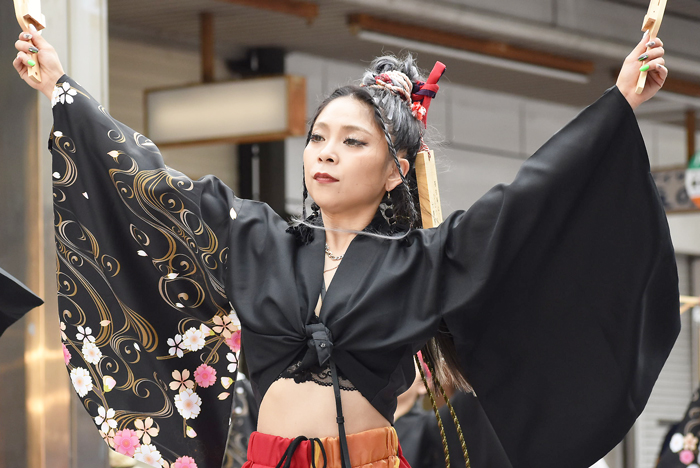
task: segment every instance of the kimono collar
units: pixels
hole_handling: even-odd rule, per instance
[[[361,232],[390,235],[395,233],[391,226],[384,217],[380,209],[378,209],[370,223]],[[315,237],[315,229],[302,224],[297,224],[289,227],[286,232],[293,235],[301,245],[308,245],[312,243]],[[314,213],[305,220],[309,224],[323,228],[323,221],[320,215]]]

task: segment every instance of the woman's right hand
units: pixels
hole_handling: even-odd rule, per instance
[[[22,79],[30,85],[31,87],[40,91],[50,100],[52,100],[53,90],[59,78],[65,73],[62,67],[57,53],[53,47],[34,29],[29,32],[24,32],[20,34],[19,39],[15,44],[16,49],[19,51],[13,63],[13,65]],[[42,81],[38,83],[28,75],[28,63],[31,58],[30,53],[37,53],[37,59],[40,70]],[[38,53],[30,49],[32,46],[38,49]]]

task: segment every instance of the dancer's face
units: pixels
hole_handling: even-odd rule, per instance
[[[396,187],[401,181],[396,165],[390,155],[384,133],[375,120],[373,109],[350,96],[344,96],[331,101],[318,116],[311,131],[311,138],[304,151],[305,182],[311,197],[321,208],[324,213],[335,215],[368,210],[375,212],[385,193]],[[404,171],[408,172],[408,161],[401,159]]]

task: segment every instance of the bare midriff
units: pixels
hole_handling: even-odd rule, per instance
[[[319,385],[313,382],[296,383],[291,379],[281,379],[274,382],[266,393],[260,406],[257,431],[290,439],[301,435],[311,438],[338,437],[338,428],[336,420],[336,406],[333,388]],[[377,428],[390,426],[389,422],[365,399],[359,391],[341,391],[341,397],[346,435]]]
[[[268,389],[262,401],[259,413],[257,431],[287,438],[295,438],[302,435],[311,438],[338,437],[337,413],[333,387],[320,385],[311,381],[301,383],[297,383],[292,379],[277,379]],[[341,398],[346,434],[352,434],[391,425],[369,402],[359,391],[341,391]],[[325,257],[324,282],[329,286],[335,274],[338,262]],[[316,315],[320,313],[322,302],[320,296],[315,309]]]

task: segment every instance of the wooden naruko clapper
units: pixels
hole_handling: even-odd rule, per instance
[[[29,26],[33,24],[37,31],[40,31],[46,27],[46,22],[45,17],[41,12],[41,0],[14,0],[14,4],[16,16],[18,22],[23,31],[30,32]],[[37,53],[31,53],[30,58],[34,61],[35,65],[27,68],[29,75],[35,82],[41,82],[41,76]],[[33,44],[30,40],[32,46]]]
[[[642,25],[642,31],[649,31],[649,39],[651,40],[657,37],[663,18],[666,7],[667,0],[651,0],[649,8]],[[636,94],[640,94],[643,92],[646,82],[648,71],[640,72],[640,76],[637,83]],[[650,50],[648,47],[647,52]]]

